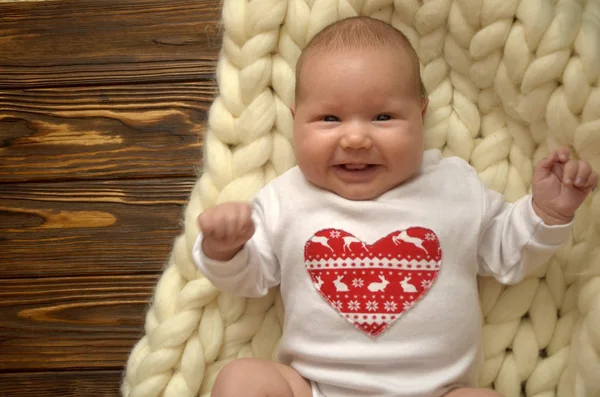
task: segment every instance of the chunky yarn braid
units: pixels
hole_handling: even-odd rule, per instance
[[[242,299],[220,293],[194,268],[190,250],[198,230],[195,219],[204,209],[230,200],[249,200],[263,185],[295,164],[291,144],[295,66],[302,48],[320,29],[337,20],[356,15],[368,15],[393,24],[407,35],[421,59],[423,80],[430,97],[425,136],[427,148],[439,148],[446,155],[457,155],[471,162],[486,185],[503,193],[507,201],[514,201],[529,191],[534,164],[559,144],[571,146],[575,156],[588,160],[600,171],[600,0],[233,0],[223,0],[224,39],[217,68],[218,94],[210,110],[205,140],[204,169],[193,190],[185,212],[185,231],[175,242],[168,264],[158,283],[145,320],[145,334],[130,354],[122,386],[123,397],[182,396],[208,395],[218,371],[231,359],[248,356],[275,359],[283,316],[283,306],[277,288],[261,299]],[[481,386],[493,387],[508,397],[600,397],[600,194],[593,194],[578,211],[572,237],[548,263],[517,286],[503,286],[488,278],[479,279],[483,318],[484,362],[480,377]]]

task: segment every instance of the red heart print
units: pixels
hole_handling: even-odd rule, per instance
[[[315,233],[305,244],[304,257],[305,265],[316,289],[330,305],[352,324],[365,333],[371,336],[378,336],[427,293],[438,275],[440,269],[442,254],[437,235],[431,230],[423,227],[413,227],[393,232],[370,245],[343,230],[330,228]]]

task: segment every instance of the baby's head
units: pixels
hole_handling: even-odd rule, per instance
[[[327,27],[315,36],[305,48],[298,62],[296,74],[296,93],[294,107],[294,149],[298,165],[309,182],[351,200],[369,200],[377,197],[402,183],[417,173],[421,165],[423,149],[423,119],[427,105],[427,97],[420,78],[418,57],[407,39],[402,33],[386,23],[366,17],[354,17],[337,22]]]

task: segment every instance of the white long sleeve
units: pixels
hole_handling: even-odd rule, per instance
[[[520,282],[526,275],[547,261],[566,239],[569,235],[572,224],[549,226],[534,212],[530,195],[524,197],[511,205],[504,204],[502,196],[493,191],[486,191],[484,203],[486,207],[482,221],[483,228],[479,248],[479,275],[491,275],[503,284],[512,284]]]
[[[273,190],[268,187],[260,191],[252,203],[253,211],[252,218],[255,228],[255,234],[230,261],[219,261],[207,257],[202,250],[202,232],[197,237],[192,252],[194,261],[201,272],[221,291],[238,296],[249,297],[258,297],[266,295],[269,289],[280,283],[280,268],[278,260],[273,251],[271,237],[268,232],[268,227],[265,217],[267,210],[271,219],[277,219],[279,212],[278,199],[266,195],[276,195]],[[264,208],[265,202],[270,204],[268,208]]]
[[[569,236],[572,223],[550,226],[545,224],[541,218],[536,214],[533,208],[531,195],[526,195],[512,204],[506,203],[502,195],[496,191],[486,188],[470,165],[461,159],[455,158],[451,160],[464,170],[464,174],[469,175],[473,185],[473,193],[476,197],[475,202],[481,209],[480,238],[478,242],[478,273],[483,276],[492,276],[502,284],[512,284],[520,282],[527,274],[547,261],[551,256]]]
[[[535,267],[541,265],[569,235],[570,225],[548,226],[533,212],[530,196],[507,205],[500,194],[485,188],[472,168],[460,158],[443,159],[438,150],[426,151],[420,174],[372,201],[347,200],[309,184],[296,166],[262,189],[253,202],[256,234],[230,262],[211,261],[201,251],[202,235],[198,236],[193,251],[194,260],[202,273],[224,292],[246,296],[262,296],[273,286],[280,285],[286,313],[278,358],[315,384],[325,397],[431,397],[452,386],[476,386],[476,373],[481,355],[479,340],[481,331],[477,275],[490,275],[505,283],[516,283]]]

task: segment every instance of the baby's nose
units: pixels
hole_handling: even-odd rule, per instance
[[[345,129],[344,133],[340,140],[340,146],[345,149],[369,149],[372,145],[372,141],[368,129],[363,126],[359,125],[351,125],[346,129]]]

